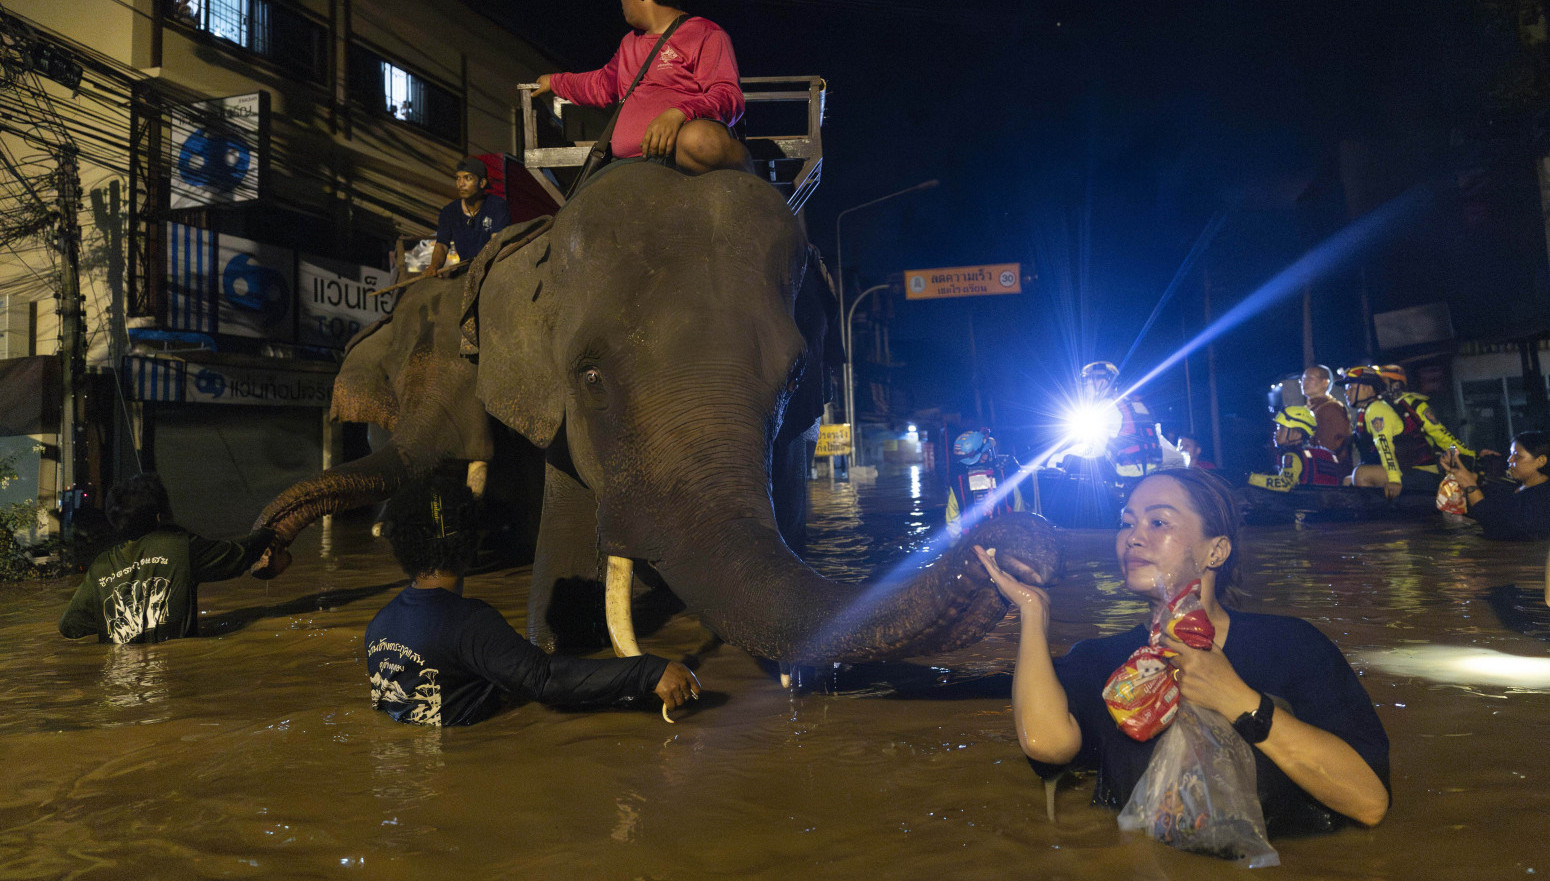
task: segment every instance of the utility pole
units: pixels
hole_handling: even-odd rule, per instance
[[[61,289],[59,310],[62,368],[63,405],[61,409],[60,449],[61,475],[61,526],[67,538],[72,530],[74,511],[80,500],[81,481],[87,470],[85,432],[86,365],[84,309],[79,282],[79,257],[80,237],[79,216],[81,192],[76,152],[74,146],[65,146],[60,150],[58,173],[59,210],[58,249],[61,260]]]

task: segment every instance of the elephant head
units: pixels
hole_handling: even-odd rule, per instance
[[[763,657],[792,662],[855,661],[936,653],[974,642],[1004,614],[1006,607],[966,547],[972,543],[993,544],[1050,577],[1058,563],[1050,528],[1033,517],[989,521],[943,558],[908,575],[855,586],[828,581],[804,564],[781,537],[770,490],[787,452],[819,415],[810,393],[822,380],[825,310],[811,304],[831,298],[800,224],[774,189],[750,174],[723,170],[691,178],[652,163],[608,168],[560,211],[547,231],[513,230],[480,253],[468,275],[463,330],[466,352],[477,360],[477,392],[489,413],[548,451],[545,496],[533,582],[529,629],[547,646],[545,613],[551,594],[575,580],[597,579],[600,555],[644,561],[719,637]]]
[[[293,485],[265,506],[254,526],[275,529],[274,543],[253,574],[271,578],[285,568],[285,549],[300,531],[321,516],[387,499],[405,480],[424,474],[446,459],[488,462],[494,448],[488,419],[475,394],[475,367],[459,355],[458,325],[463,289],[462,279],[430,278],[415,282],[404,291],[392,313],[352,338],[333,389],[332,419],[370,423],[392,431],[390,442],[366,457],[330,469]]]

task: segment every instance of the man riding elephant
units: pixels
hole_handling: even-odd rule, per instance
[[[753,175],[724,170],[691,177],[655,163],[609,166],[555,216],[508,229],[473,260],[465,281],[463,340],[482,408],[545,452],[544,498],[529,603],[529,634],[546,650],[564,646],[570,635],[554,610],[576,592],[597,594],[606,570],[612,588],[629,588],[631,566],[669,589],[718,636],[761,657],[792,662],[863,660],[931,654],[974,642],[1005,613],[1005,605],[968,549],[974,542],[1020,559],[1045,578],[1053,577],[1059,559],[1050,527],[1030,515],[1011,515],[978,525],[958,546],[922,570],[863,585],[836,584],[817,575],[795,555],[782,533],[791,531],[780,500],[805,497],[805,437],[823,411],[823,373],[833,316],[832,296],[799,222],[774,188]],[[396,439],[423,433],[412,425],[416,391],[399,401]]]

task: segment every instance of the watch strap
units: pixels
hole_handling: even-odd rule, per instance
[[[1275,707],[1268,694],[1262,693],[1259,707],[1255,711],[1242,713],[1232,724],[1235,731],[1250,745],[1263,742],[1269,735]]]

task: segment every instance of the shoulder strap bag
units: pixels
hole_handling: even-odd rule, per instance
[[[609,157],[612,133],[623,106],[655,61],[668,39],[687,18],[686,14],[677,17],[663,33],[643,63],[630,86],[619,102],[613,114],[602,133],[594,143],[578,176],[566,193],[567,202],[589,177],[608,161]]]

